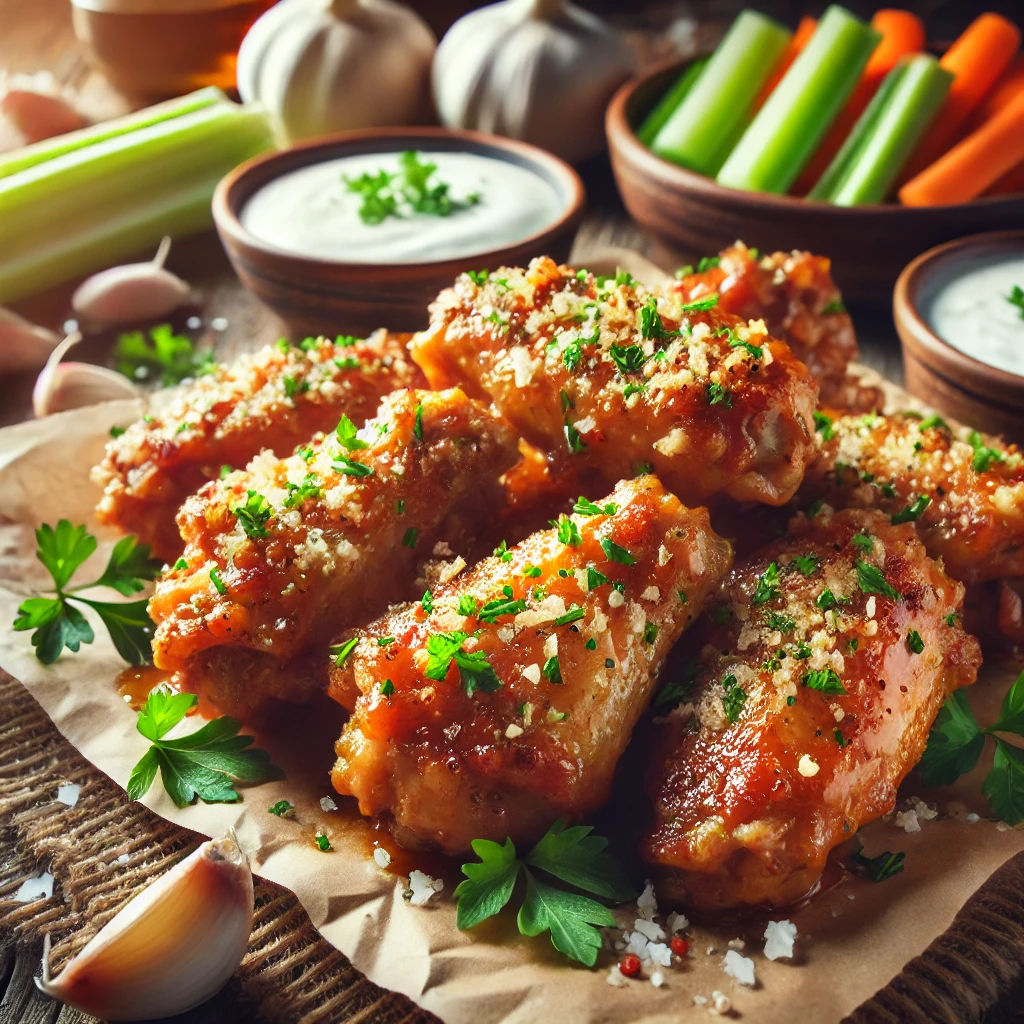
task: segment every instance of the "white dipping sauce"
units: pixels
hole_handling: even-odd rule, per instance
[[[1020,307],[1007,301],[1014,285],[1024,288],[1024,254],[1003,253],[967,261],[929,283],[922,302],[923,317],[938,335],[953,347],[986,364],[1024,377],[1024,320]]]
[[[466,152],[419,152],[420,161],[438,165],[428,184],[447,183],[452,200],[462,200],[477,192],[480,202],[445,216],[414,213],[399,218],[389,217],[377,224],[365,224],[360,217],[361,196],[348,190],[343,177],[356,178],[364,173],[399,172],[399,152],[347,156],[303,167],[285,174],[263,186],[244,205],[240,218],[243,227],[254,236],[284,251],[303,256],[348,262],[394,264],[440,261],[473,255],[516,243],[550,226],[566,211],[553,185],[533,172],[511,162]]]

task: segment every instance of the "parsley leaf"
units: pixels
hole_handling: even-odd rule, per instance
[[[620,346],[613,344],[608,350],[608,355],[622,375],[634,374],[640,372],[647,359],[641,346],[634,344],[626,346]]]
[[[704,311],[709,310],[717,306],[719,301],[719,297],[718,293],[712,293],[704,297],[682,304],[680,308],[683,312]]]
[[[255,491],[250,489],[244,502],[231,509],[248,537],[253,540],[268,538],[270,535],[266,528],[266,524],[273,515],[273,511],[267,499]]]
[[[365,449],[369,447],[369,443],[357,437],[357,429],[354,423],[348,416],[343,414],[335,430],[337,439],[344,449],[349,451]]]
[[[891,523],[895,525],[918,520],[922,514],[932,502],[931,497],[926,495],[920,495],[912,504],[891,516]]]
[[[982,792],[987,797],[994,812],[1007,824],[1016,825],[1024,820],[1024,750],[997,737],[992,769],[982,785]]]
[[[297,485],[289,481],[286,482],[288,494],[283,503],[286,508],[294,508],[300,506],[307,500],[319,498],[323,494],[316,474],[308,473],[304,478],[301,484]]]
[[[829,694],[844,695],[848,692],[843,685],[841,680],[834,670],[829,669],[813,670],[805,673],[802,679],[802,684],[808,688]]]
[[[577,453],[583,451],[589,446],[583,440],[575,426],[567,417],[564,422],[564,428],[567,442],[570,452]]]
[[[493,600],[488,602],[480,609],[478,617],[481,621],[493,624],[499,617],[510,615],[516,615],[526,610],[527,604],[524,599],[513,600],[507,597]]]
[[[609,560],[623,565],[630,566],[635,565],[638,559],[625,548],[615,543],[609,538],[602,538],[599,543],[601,548],[605,555]]]
[[[992,463],[1005,461],[1006,456],[997,450],[985,445],[983,436],[977,431],[972,431],[968,437],[968,441],[974,450],[972,461],[972,467],[976,473],[984,473],[990,468]]]
[[[923,652],[925,645],[923,640],[918,631],[910,629],[907,635],[907,644],[909,649],[915,654],[919,654]]]
[[[737,722],[748,695],[746,691],[737,684],[736,676],[729,674],[722,681],[722,686],[725,691],[722,700],[727,719],[731,723]]]
[[[869,564],[858,558],[855,563],[857,572],[859,588],[865,593],[885,596],[895,601],[901,600],[903,596],[887,582],[881,570],[877,567]]]
[[[1006,296],[1006,300],[1011,304],[1017,307],[1019,311],[1020,318],[1024,320],[1024,290],[1018,285],[1012,285],[1009,295]]]
[[[602,514],[610,516],[616,514],[618,510],[618,506],[612,502],[602,506],[591,501],[580,495],[572,510],[576,513],[589,516]]]
[[[711,406],[722,404],[728,408],[732,408],[732,402],[731,393],[721,385],[713,381],[707,385],[707,391],[709,402]]]
[[[657,302],[654,297],[650,297],[645,304],[638,311],[637,325],[642,338],[646,340],[666,341],[681,334],[678,330],[673,331],[666,329],[657,307]]]
[[[780,582],[780,571],[777,563],[773,561],[769,564],[764,572],[758,576],[754,593],[751,600],[753,605],[761,605],[781,595]]]
[[[835,435],[835,431],[832,418],[825,414],[818,411],[814,411],[813,416],[814,424],[817,432],[821,433],[823,441],[831,440]]]
[[[373,468],[370,466],[352,459],[338,455],[333,468],[341,474],[360,478],[375,474]]]
[[[467,695],[472,696],[478,689],[488,694],[503,686],[483,652],[466,652],[461,649],[469,635],[461,630],[448,633],[431,633],[427,639],[428,662],[424,674],[429,678],[439,681],[446,680],[453,659],[457,667]]]
[[[868,534],[863,532],[854,535],[851,539],[851,543],[860,550],[871,553],[874,547],[874,539]]]
[[[218,367],[210,351],[197,352],[193,341],[186,336],[175,334],[170,324],[161,324],[150,329],[148,338],[139,330],[119,334],[113,353],[114,365],[118,372],[135,381],[159,380],[164,387],[176,384],[184,380],[212,373]]]
[[[916,769],[928,787],[951,785],[960,776],[973,770],[977,765],[984,746],[984,736],[967,698],[966,691],[961,689],[951,695],[940,710],[929,738],[927,747]]]
[[[861,846],[851,853],[851,859],[859,866],[865,869],[868,878],[875,882],[881,882],[897,874],[903,870],[905,853],[901,852],[894,853],[886,851],[873,858],[869,858],[863,854],[863,847]]]
[[[794,557],[791,564],[803,575],[807,577],[811,576],[816,571],[820,564],[821,560],[819,556],[812,554]]]
[[[571,518],[563,513],[559,517],[557,521],[551,521],[551,525],[557,528],[557,535],[559,542],[565,545],[576,547],[582,545],[582,539],[577,526]]]

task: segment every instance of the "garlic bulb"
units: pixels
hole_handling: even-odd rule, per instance
[[[454,24],[440,43],[433,67],[433,95],[442,122],[449,127],[469,128],[504,135],[536,144],[574,163],[599,153],[604,147],[604,111],[613,92],[632,73],[629,54],[619,35],[597,17],[561,0],[505,0],[465,15]]]
[[[51,73],[43,71],[32,74],[10,74],[0,71],[0,152],[36,142],[85,127],[90,122],[74,107],[74,92],[59,84]]]
[[[106,1020],[150,1020],[182,1013],[202,1003],[222,987],[237,968],[246,950],[252,925],[254,892],[248,861],[232,835],[205,843],[135,897],[78,953],[56,979],[49,975],[49,935],[44,946],[42,978],[35,979],[40,991],[79,1010]]]
[[[71,302],[76,314],[93,326],[104,327],[151,321],[164,316],[190,300],[190,289],[187,283],[163,267],[171,246],[171,238],[164,236],[152,261],[112,267],[88,277],[74,292]]]
[[[60,341],[59,336],[50,330],[34,324],[8,309],[0,307],[0,375],[39,368],[45,364],[49,356]]]
[[[67,336],[52,352],[35,383],[33,391],[33,412],[38,417],[112,400],[135,397],[141,394],[140,390],[122,374],[102,366],[76,362],[62,363],[61,360],[68,350],[81,340],[81,335],[76,332]]]
[[[281,0],[254,23],[239,49],[236,75],[239,93],[245,102],[260,101],[275,120],[279,132],[290,141],[351,129],[415,123],[422,118],[436,40],[430,29],[413,10],[389,0]]]

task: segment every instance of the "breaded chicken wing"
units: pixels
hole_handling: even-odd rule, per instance
[[[934,717],[951,691],[974,680],[981,659],[978,644],[958,623],[963,588],[928,557],[910,525],[893,526],[887,517],[875,511],[846,510],[793,519],[788,535],[734,569],[686,644],[695,654],[692,691],[657,726],[647,781],[655,822],[643,843],[642,856],[657,870],[660,895],[669,902],[714,909],[743,904],[784,905],[805,894],[818,881],[830,849],[893,808],[898,785],[922,755]]]
[[[930,556],[942,559],[951,576],[967,583],[1024,575],[1024,460],[1015,445],[1007,445],[974,431],[955,431],[936,415],[922,419],[916,413],[884,417],[871,415],[821,419],[822,453],[809,470],[800,495],[806,500],[821,499],[837,509],[846,506],[878,508],[899,521],[913,521]]]
[[[599,279],[540,258],[527,269],[502,268],[486,277],[463,275],[431,306],[431,327],[415,336],[409,350],[434,387],[461,385],[472,395],[489,397],[530,443],[544,450],[559,471],[597,471],[609,486],[647,467],[684,501],[694,505],[720,492],[737,499],[782,504],[795,492],[813,447],[810,424],[818,387],[786,345],[765,335],[763,325],[750,325],[712,309],[714,299],[687,305],[677,296],[657,298],[636,282]]]
[[[841,407],[862,407],[856,386],[847,380],[847,366],[859,356],[853,322],[843,306],[841,294],[831,278],[829,259],[802,251],[776,252],[762,257],[738,241],[702,270],[692,271],[669,284],[666,290],[689,302],[717,292],[720,310],[746,320],[763,320],[770,334],[787,343],[798,358],[806,364],[820,387],[822,402]]]
[[[579,819],[606,801],[616,764],[649,700],[660,663],[732,562],[728,544],[711,531],[705,509],[688,510],[652,476],[623,482],[604,500],[576,505],[581,511],[482,562],[422,601],[393,609],[342,645],[328,692],[353,712],[337,745],[333,782],[340,794],[356,796],[363,815],[390,814],[397,837],[408,845],[433,845],[450,854],[468,851],[473,838],[528,840],[537,837],[561,815]]]
[[[411,591],[417,562],[430,556],[436,541],[454,542],[502,498],[498,478],[517,458],[516,437],[501,419],[456,389],[444,392],[400,390],[384,399],[377,416],[360,431],[345,417],[334,434],[318,438],[284,460],[262,452],[248,466],[206,486],[184,504],[177,519],[186,545],[182,558],[159,581],[148,608],[157,625],[153,646],[155,665],[176,672],[181,688],[200,693],[226,712],[246,716],[272,698],[301,700],[326,677],[325,654],[330,639],[343,629],[368,619]]]
[[[183,547],[174,519],[184,500],[208,480],[218,477],[222,466],[241,467],[264,448],[286,456],[318,431],[331,431],[343,412],[359,424],[374,413],[382,396],[398,388],[423,386],[423,377],[407,357],[407,337],[380,331],[366,340],[342,339],[335,343],[322,338],[294,348],[282,342],[243,356],[188,386],[165,412],[137,422],[108,444],[104,460],[93,470],[92,479],[104,489],[96,514],[99,521],[134,534],[152,547],[155,554],[171,563]]]

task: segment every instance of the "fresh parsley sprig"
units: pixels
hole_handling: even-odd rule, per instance
[[[946,702],[940,711],[917,770],[928,787],[948,785],[977,766],[984,748],[986,736],[992,736],[995,743],[992,768],[982,784],[982,790],[995,814],[1008,824],[1016,825],[1024,820],[1024,748],[1010,742],[998,735],[1008,733],[1024,738],[1024,672],[1022,672],[1004,697],[998,718],[989,726],[981,728],[971,707],[965,689],[957,690]]]
[[[114,364],[118,372],[135,381],[159,380],[162,385],[167,386],[179,383],[184,380],[208,374],[216,370],[218,365],[211,351],[197,351],[194,343],[188,336],[175,334],[170,324],[161,324],[148,331],[148,338],[139,330],[119,334],[113,353]]]
[[[591,897],[552,886],[546,878],[554,878],[574,888],[616,904],[636,897],[622,866],[606,851],[607,839],[592,835],[592,826],[565,827],[565,821],[557,821],[533,848],[521,859],[510,838],[502,845],[490,840],[475,839],[471,846],[481,862],[462,865],[465,878],[455,890],[458,928],[466,930],[499,913],[508,904],[521,874],[525,879],[525,895],[516,920],[521,934],[535,936],[548,930],[554,947],[571,959],[593,967],[602,939],[597,927],[613,927],[616,921],[609,908]]]
[[[74,526],[69,520],[61,519],[55,528],[45,523],[36,530],[37,557],[47,569],[53,581],[53,596],[36,595],[21,603],[13,626],[16,631],[34,630],[30,640],[40,662],[50,665],[58,659],[65,648],[76,654],[82,644],[92,643],[95,638],[93,629],[74,602],[88,606],[98,613],[120,655],[130,664],[139,665],[151,660],[151,638],[154,625],[146,610],[147,600],[123,603],[99,601],[79,596],[79,592],[96,587],[108,587],[127,597],[139,592],[160,572],[160,563],[150,558],[150,548],[130,536],[122,538],[115,546],[101,576],[90,583],[68,587],[75,573],[96,550],[97,542],[84,525]]]

